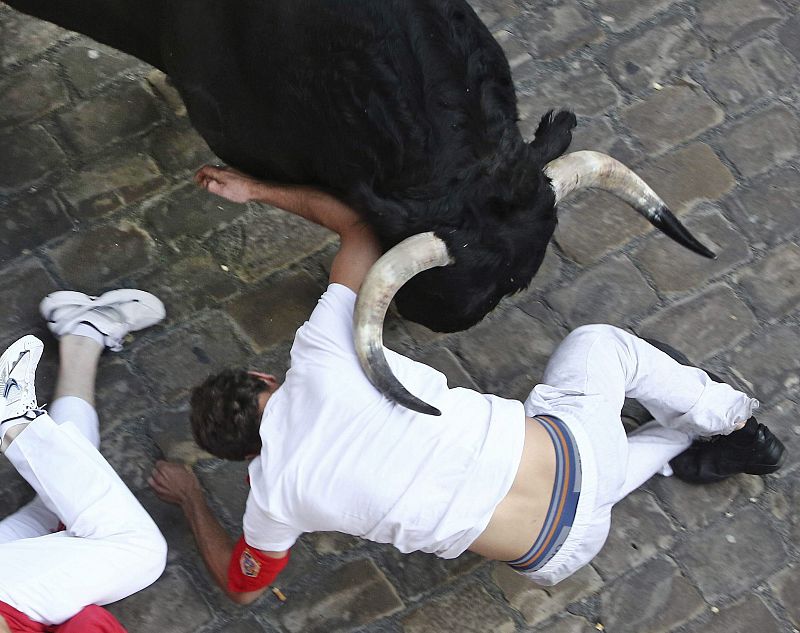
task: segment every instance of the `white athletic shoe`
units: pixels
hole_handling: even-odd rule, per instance
[[[163,303],[151,293],[134,289],[116,289],[96,297],[73,291],[59,291],[49,294],[40,302],[40,313],[48,323],[48,328],[57,338],[72,333],[79,324],[89,325],[101,334],[106,347],[112,351],[121,351],[123,338],[130,332],[140,330],[160,322],[166,315]]]
[[[34,419],[39,413],[35,392],[35,372],[44,348],[43,344],[36,336],[28,335],[19,339],[8,348],[0,358],[0,406],[0,436],[6,422],[22,418]]]

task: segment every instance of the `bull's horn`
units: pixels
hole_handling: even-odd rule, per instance
[[[572,192],[589,187],[599,188],[613,194],[630,205],[670,238],[696,253],[709,258],[716,258],[715,254],[696,239],[669,209],[660,197],[635,173],[617,160],[605,154],[592,151],[577,151],[561,157],[547,164],[544,171],[551,181],[555,194],[557,204]]]
[[[440,411],[408,392],[394,375],[386,360],[383,348],[383,323],[386,312],[394,296],[401,286],[418,273],[431,268],[448,265],[453,262],[445,243],[430,231],[407,238],[386,252],[370,269],[359,291],[354,316],[354,338],[356,351],[365,374],[375,387],[388,398],[409,409],[431,415],[441,415]]]

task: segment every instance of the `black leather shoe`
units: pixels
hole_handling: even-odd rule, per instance
[[[783,443],[764,425],[757,422],[755,418],[751,417],[744,428],[727,435],[718,435],[706,441],[697,440],[686,450],[669,462],[675,476],[684,481],[697,484],[716,482],[740,473],[763,475],[777,471],[783,463],[785,450]]]

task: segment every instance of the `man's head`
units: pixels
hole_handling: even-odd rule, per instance
[[[261,418],[267,400],[279,385],[274,376],[240,369],[228,369],[208,378],[191,393],[191,426],[195,440],[201,448],[220,458],[240,461],[259,454],[261,447],[259,432]]]

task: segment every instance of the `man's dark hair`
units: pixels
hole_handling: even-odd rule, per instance
[[[240,461],[261,451],[261,442],[259,432],[261,417],[259,410],[258,396],[269,388],[265,382],[243,369],[227,369],[215,375],[210,376],[200,385],[193,390],[191,397],[191,425],[194,438],[199,446],[213,455],[221,458]]]

